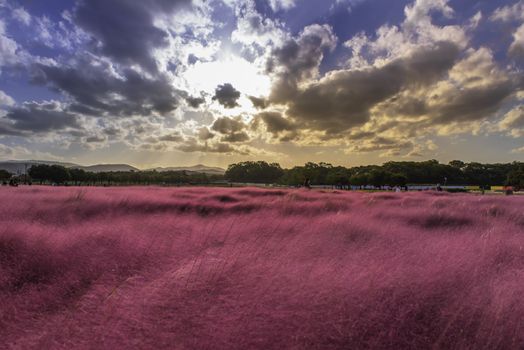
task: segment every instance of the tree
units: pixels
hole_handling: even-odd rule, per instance
[[[388,179],[388,173],[385,171],[381,169],[375,169],[377,170],[373,170],[369,173],[368,178],[370,184],[376,187],[380,187],[386,184],[386,183]]]
[[[332,167],[334,168],[330,168],[326,177],[326,184],[341,186],[345,186],[349,184],[349,170],[343,167]]]
[[[71,179],[71,176],[68,169],[62,166],[56,165],[51,165],[50,178],[49,180],[58,184],[61,184]]]
[[[40,164],[31,166],[28,172],[32,179],[39,180],[41,184],[44,181],[48,181],[60,184],[70,180],[70,174],[68,169],[62,166],[58,165],[53,165]]]
[[[465,166],[465,163],[463,161],[457,160],[453,160],[448,163],[449,165],[450,166],[454,168],[461,169]]]
[[[331,164],[323,162],[319,163],[307,162],[303,169],[304,177],[309,178],[311,183],[321,185],[328,184],[328,175],[330,171],[332,171],[333,167]]]
[[[9,172],[3,169],[0,169],[0,181],[4,181],[10,179],[12,176],[13,175]]]
[[[506,185],[511,186],[513,186],[517,191],[521,189],[524,189],[524,166],[512,171],[508,174],[506,182]]]
[[[29,168],[28,173],[31,178],[35,180],[39,180],[41,184],[49,178],[49,166],[47,165],[42,164],[40,165],[34,165]]]
[[[229,166],[225,174],[225,178],[231,181],[237,182],[268,183],[275,183],[283,176],[284,172],[278,163],[273,163],[269,164],[263,161],[248,161],[229,165]]]
[[[73,169],[69,169],[70,176],[72,181],[74,181],[77,186],[80,183],[87,181],[89,176],[87,172],[85,170],[76,168],[71,168]]]
[[[368,177],[367,173],[358,173],[353,175],[352,175],[349,180],[350,184],[354,186],[360,186],[358,187],[366,186],[368,183]]]
[[[405,186],[407,183],[407,178],[405,175],[398,173],[393,173],[389,175],[389,185],[394,186]]]

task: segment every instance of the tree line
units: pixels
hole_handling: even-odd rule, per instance
[[[68,168],[58,165],[48,165],[42,164],[30,166],[28,173],[30,180],[41,184],[48,183],[82,185],[137,185],[160,184],[167,184],[171,185],[180,184],[206,184],[217,181],[223,180],[223,176],[183,171],[167,171],[163,172],[151,171],[127,171],[105,172],[89,172],[82,169],[74,168]]]
[[[387,162],[382,165],[373,165],[352,167],[334,166],[325,162],[315,163],[309,162],[302,166],[296,166],[285,170],[277,163],[269,163],[262,161],[248,161],[229,165],[225,175],[219,175],[182,171],[169,171],[163,172],[147,171],[90,172],[76,168],[68,168],[58,165],[33,165],[22,180],[40,183],[72,184],[77,185],[132,185],[165,184],[169,185],[182,184],[208,184],[226,180],[231,182],[275,184],[291,186],[302,185],[307,178],[312,185],[355,186],[403,186],[409,184],[472,185],[483,186],[498,186],[509,185],[524,189],[524,163],[520,162],[489,164],[483,164],[474,162],[468,163],[456,160],[443,165],[434,159],[420,162]],[[0,180],[7,181],[12,175],[4,170],[0,170]]]
[[[392,161],[379,165],[373,165],[352,167],[334,166],[328,163],[315,163],[309,162],[302,166],[298,166],[288,169],[284,169],[277,163],[269,163],[261,161],[250,161],[232,164],[228,168],[225,174],[227,180],[235,182],[266,183],[276,183],[284,185],[295,186],[303,184],[307,178],[312,185],[359,186],[403,186],[407,184],[473,185],[482,186],[496,186],[511,185],[517,187],[524,188],[524,163],[520,162],[491,164],[483,164],[474,162],[468,163],[457,160],[452,161],[447,164],[442,164],[435,160],[416,162],[405,161],[401,162]]]

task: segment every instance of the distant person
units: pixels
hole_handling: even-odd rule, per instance
[[[311,189],[311,186],[310,179],[306,177],[304,181],[304,182],[303,186],[308,189]]]
[[[438,192],[442,192],[443,190],[440,184],[439,185],[438,183],[436,188]]]

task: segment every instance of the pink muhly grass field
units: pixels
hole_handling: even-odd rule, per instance
[[[147,349],[363,349],[524,349],[524,197],[457,195],[430,192],[418,193],[363,193],[290,190],[183,188],[64,188],[34,187],[0,188],[0,348],[27,349]]]

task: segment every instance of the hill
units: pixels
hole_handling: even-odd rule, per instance
[[[200,164],[194,166],[180,167],[159,167],[148,170],[154,170],[159,172],[172,171],[183,171],[199,173],[203,173],[217,175],[222,175],[225,173],[225,169],[217,167],[212,167]]]
[[[5,170],[13,174],[21,174],[25,173],[25,170],[30,168],[33,165],[43,164],[50,165],[58,165],[63,166],[68,168],[78,166],[77,164],[71,163],[54,161],[32,160],[10,160],[6,161],[0,161],[0,169]]]
[[[85,170],[85,171],[97,173],[104,172],[120,172],[135,171],[139,171],[141,170],[137,168],[126,164],[96,164],[98,165],[85,166],[81,166],[77,165],[70,167],[72,168],[76,168]]]
[[[22,174],[33,165],[41,164],[52,165],[59,165],[68,168],[73,168],[82,169],[89,172],[99,173],[102,172],[117,172],[140,171],[142,170],[127,164],[100,164],[85,166],[73,163],[67,162],[36,160],[8,160],[6,161],[0,161],[0,169],[6,170],[13,174]],[[225,173],[225,169],[198,164],[194,166],[176,167],[159,167],[147,170],[155,170],[159,172],[174,171],[183,171],[195,173],[204,173],[212,175],[222,175]]]

